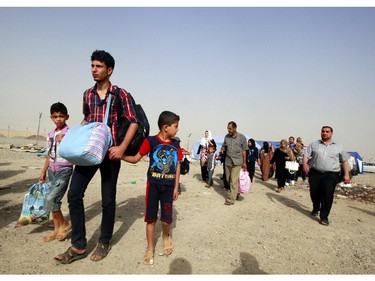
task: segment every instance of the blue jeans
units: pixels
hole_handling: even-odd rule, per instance
[[[84,194],[88,185],[99,168],[101,175],[102,214],[101,229],[99,243],[108,244],[113,234],[116,204],[116,191],[118,175],[121,165],[121,161],[110,161],[108,154],[100,165],[90,166],[80,166],[76,165],[73,174],[68,194],[68,199],[71,223],[72,223],[71,242],[76,249],[85,249],[87,245],[85,222],[84,201],[83,203]]]
[[[72,169],[67,170],[63,170],[58,172],[54,172],[48,169],[48,180],[50,187],[50,189],[46,195],[46,199],[44,203],[44,210],[49,211],[55,212],[60,210],[62,204],[61,200],[65,194],[68,187],[70,178],[72,174]]]

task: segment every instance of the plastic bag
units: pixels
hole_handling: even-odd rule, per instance
[[[48,192],[51,187],[46,183],[39,182],[39,183],[34,184],[29,188],[29,192],[25,195],[21,213],[20,217],[17,223],[20,225],[35,224],[44,224],[48,223],[49,219],[49,210],[47,213],[44,209],[44,203]]]
[[[241,169],[239,177],[239,193],[243,194],[247,194],[251,187],[252,182],[251,181],[248,171]]]
[[[299,167],[299,164],[295,161],[286,161],[285,166],[285,170],[286,168],[289,172],[293,172],[298,171]]]

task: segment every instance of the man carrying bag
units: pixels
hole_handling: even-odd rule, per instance
[[[87,244],[85,223],[84,204],[83,199],[86,188],[98,170],[100,170],[101,178],[102,214],[101,228],[99,240],[96,248],[91,257],[91,261],[98,261],[106,257],[110,249],[109,243],[112,238],[115,218],[116,200],[116,191],[118,175],[121,165],[121,158],[136,132],[138,127],[134,106],[127,92],[123,88],[118,95],[122,102],[122,115],[126,117],[131,123],[122,142],[118,144],[117,131],[117,121],[119,118],[113,97],[113,95],[110,103],[108,103],[109,96],[114,94],[117,87],[111,84],[110,77],[113,72],[115,62],[112,56],[106,52],[101,50],[99,51],[94,51],[91,57],[91,64],[93,80],[97,82],[93,87],[85,91],[83,95],[83,110],[84,118],[82,123],[103,122],[107,106],[111,106],[108,121],[111,130],[113,145],[108,151],[103,161],[99,165],[88,166],[76,165],[74,169],[68,193],[68,199],[70,216],[72,224],[71,241],[72,246],[65,252],[56,256],[55,259],[61,263],[67,264],[75,260],[81,259],[87,256]]]

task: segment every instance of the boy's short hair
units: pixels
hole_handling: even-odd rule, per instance
[[[62,103],[59,102],[52,104],[50,110],[50,114],[52,115],[54,113],[59,112],[65,115],[68,115],[68,111],[66,106]]]
[[[215,152],[217,148],[216,145],[217,144],[210,144],[209,143],[208,148],[211,148],[211,146],[214,150]]]
[[[158,126],[160,130],[161,130],[164,125],[166,125],[170,126],[174,123],[179,121],[180,119],[180,117],[176,114],[172,112],[168,111],[164,111],[159,115],[158,122]]]
[[[96,61],[104,62],[104,63],[108,68],[112,67],[110,68],[114,69],[115,63],[115,61],[113,57],[107,52],[103,50],[97,50],[93,52],[91,56],[91,61],[98,60]]]

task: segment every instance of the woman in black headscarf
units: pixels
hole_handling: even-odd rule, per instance
[[[249,175],[250,177],[252,183],[255,171],[255,163],[258,161],[259,157],[258,148],[256,147],[254,139],[252,139],[252,138],[248,140],[248,146],[249,150],[246,150],[246,158],[247,170],[249,173]]]

